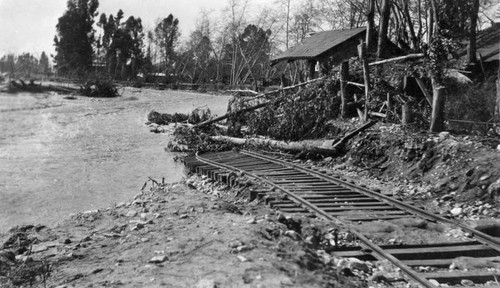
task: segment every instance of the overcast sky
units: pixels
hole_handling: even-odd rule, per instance
[[[53,40],[56,33],[55,27],[59,17],[61,17],[66,9],[67,0],[0,0],[0,56],[9,53],[16,53],[29,52],[38,57],[43,50],[49,55],[54,53]],[[153,27],[156,20],[167,16],[171,13],[178,18],[181,32],[185,37],[194,29],[196,20],[199,16],[201,9],[219,11],[227,6],[228,0],[99,0],[99,13],[103,13],[116,15],[117,9],[123,9],[125,18],[130,16],[141,17],[144,27]],[[260,3],[269,3],[269,0],[250,0],[251,8],[257,10]]]

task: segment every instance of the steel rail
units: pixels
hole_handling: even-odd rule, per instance
[[[475,238],[483,244],[491,247],[491,248],[500,252],[500,241],[489,235],[475,229],[465,224],[455,220],[448,219],[413,206],[388,196],[382,194],[340,179],[320,173],[311,169],[300,166],[296,164],[273,158],[253,152],[244,150],[246,151],[240,151],[240,153],[278,164],[285,165],[288,167],[292,167],[320,178],[342,184],[356,191],[383,201],[389,204],[391,204],[401,209],[412,213],[425,219],[430,219],[437,222],[447,223],[461,228],[467,232],[473,234]]]
[[[199,161],[219,168],[223,170],[236,171],[243,175],[247,175],[280,190],[299,203],[308,208],[315,213],[322,216],[323,218],[332,222],[342,227],[346,228],[358,238],[362,243],[373,251],[378,257],[389,260],[393,264],[398,267],[408,276],[415,281],[427,288],[437,288],[432,283],[398,259],[392,255],[386,252],[379,246],[375,244],[359,232],[354,229],[349,225],[338,220],[313,204],[285,188],[278,185],[269,180],[252,173],[248,172],[227,164],[222,164],[200,156],[197,153],[195,158]]]

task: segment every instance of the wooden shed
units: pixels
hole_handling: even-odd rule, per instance
[[[304,43],[295,46],[284,52],[271,60],[271,65],[274,65],[281,61],[286,61],[291,62],[297,60],[306,60],[308,64],[308,72],[309,78],[314,78],[315,66],[328,61],[335,65],[339,64],[347,58],[357,56],[357,46],[366,36],[366,27],[358,28],[317,32],[305,39]]]

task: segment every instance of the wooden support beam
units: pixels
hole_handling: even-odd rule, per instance
[[[496,86],[496,103],[495,116],[498,118],[496,119],[500,119],[500,68],[499,66],[498,77],[497,75]]]
[[[364,85],[359,83],[347,81],[346,82],[347,85],[351,85],[363,88],[366,86]]]
[[[431,119],[430,132],[440,132],[444,130],[444,109],[445,99],[444,88],[442,87],[435,87],[433,90],[433,99],[432,112]]]
[[[411,59],[415,59],[422,58],[426,55],[423,53],[417,53],[415,54],[411,54],[403,56],[387,59],[373,62],[368,65],[371,66],[372,66],[384,64],[394,62]]]

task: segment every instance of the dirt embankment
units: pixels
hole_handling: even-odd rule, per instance
[[[262,205],[249,204],[247,197],[241,197],[235,202],[231,203],[220,198],[228,190],[219,190],[215,184],[208,185],[209,180],[194,177],[185,184],[155,184],[149,191],[145,190],[126,203],[121,203],[109,208],[89,211],[75,215],[53,228],[29,225],[14,228],[0,238],[0,287],[36,286],[59,287],[330,287],[363,287],[363,282],[356,283],[341,274],[337,274],[333,262],[338,260],[328,256],[322,257],[316,252],[323,245],[330,245],[327,239],[318,237],[329,233],[324,223],[306,218],[293,218],[278,214]],[[326,241],[321,245],[319,238]]]
[[[406,133],[399,126],[379,125],[377,128],[354,139],[348,145],[348,151],[344,157],[336,159],[328,158],[322,161],[322,165],[330,166],[353,176],[366,176],[376,180],[380,180],[388,185],[383,192],[407,199],[426,201],[433,203],[437,211],[450,214],[455,217],[476,219],[485,216],[499,216],[497,206],[500,195],[500,152],[497,147],[500,143],[500,137],[482,137],[453,135],[447,132],[443,132],[439,134],[418,134]]]

